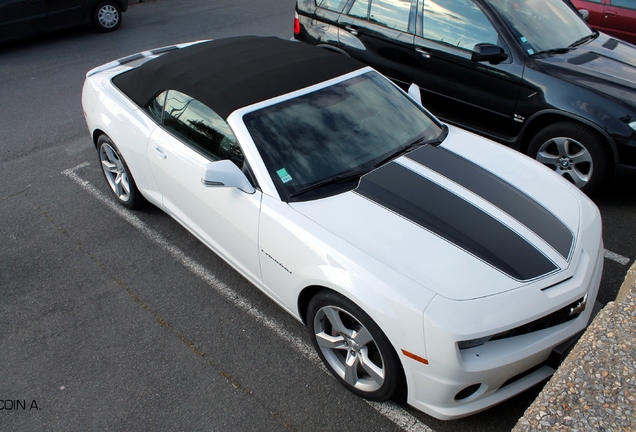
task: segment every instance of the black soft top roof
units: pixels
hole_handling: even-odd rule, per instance
[[[177,90],[200,101],[218,113],[221,117],[226,118],[236,109],[312,85],[364,67],[362,63],[343,55],[303,44],[272,37],[243,36],[200,43],[166,53],[158,58],[150,60],[138,67],[113,78],[114,84],[137,104],[144,107],[163,90]]]

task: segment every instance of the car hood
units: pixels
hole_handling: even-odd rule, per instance
[[[389,266],[438,294],[456,300],[464,300],[492,295],[517,288],[539,280],[547,280],[551,284],[568,276],[568,269],[576,248],[576,234],[579,229],[580,204],[571,187],[563,180],[527,157],[458,129],[452,129],[442,147],[426,145],[363,176],[355,190],[324,199],[289,204],[298,212]],[[486,164],[478,165],[460,154],[465,152],[484,151],[491,157],[482,159]]]
[[[569,52],[546,57],[534,60],[549,74],[612,97],[617,100],[633,105],[636,98],[636,47],[627,43],[610,37],[601,33],[598,38],[587,44]]]

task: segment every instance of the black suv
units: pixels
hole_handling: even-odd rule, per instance
[[[590,29],[580,16],[562,0],[297,0],[294,36],[299,41],[333,50],[360,60],[372,66],[406,89],[413,82],[420,87],[423,104],[442,119],[496,140],[523,152],[547,165],[588,193],[597,189],[604,180],[615,177],[620,171],[636,171],[636,47]]]
[[[122,13],[128,9],[128,0],[0,0],[0,42],[16,39],[50,31],[91,23],[99,30],[104,32],[115,31],[122,23]]]

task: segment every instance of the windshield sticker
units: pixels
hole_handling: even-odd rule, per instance
[[[286,183],[292,180],[292,178],[287,172],[285,168],[278,170],[277,173],[279,177],[283,183]]]
[[[527,51],[529,55],[533,55],[534,53],[535,52],[531,49],[528,49]]]
[[[522,36],[520,40],[521,40],[522,43],[526,43],[528,42],[526,37],[524,36]]]

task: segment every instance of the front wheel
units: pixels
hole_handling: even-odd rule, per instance
[[[97,5],[93,11],[93,15],[92,20],[94,25],[99,31],[106,32],[114,31],[121,25],[122,17],[122,13],[120,7],[112,1],[103,1]]]
[[[314,346],[322,360],[332,374],[347,388],[354,393],[367,399],[375,401],[383,401],[393,398],[404,389],[404,376],[398,356],[387,338],[377,325],[362,309],[346,298],[332,291],[325,290],[318,293],[310,302],[308,309],[308,321],[311,338]]]
[[[610,171],[608,151],[604,141],[596,132],[584,125],[571,122],[559,122],[548,126],[537,134],[532,140],[528,149],[528,155],[547,166],[588,194],[592,194],[604,183]]]

